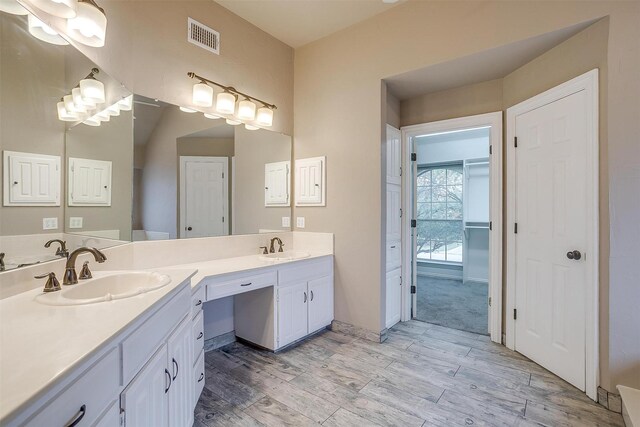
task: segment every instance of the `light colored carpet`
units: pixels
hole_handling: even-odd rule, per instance
[[[488,334],[488,285],[476,282],[463,284],[462,280],[444,279],[423,276],[419,276],[418,279],[416,319],[450,328],[482,334]]]

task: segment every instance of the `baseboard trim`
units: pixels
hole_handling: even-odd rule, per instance
[[[221,335],[205,340],[204,345],[204,351],[207,352],[214,350],[237,341],[234,330],[229,332]]]
[[[376,332],[347,323],[335,320],[333,320],[330,327],[332,331],[343,333],[349,335],[367,340],[372,342],[379,343],[386,341],[387,337],[387,330],[386,328],[380,332]]]
[[[609,410],[616,413],[622,413],[622,404],[621,395],[608,391],[602,387],[598,387],[597,392],[597,403]]]

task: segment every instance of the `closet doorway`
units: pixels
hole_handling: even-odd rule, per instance
[[[413,214],[405,229],[408,244],[405,277],[413,277],[409,298],[412,318],[450,328],[488,335],[496,342],[501,342],[501,245],[502,185],[501,143],[502,139],[502,113],[494,113],[429,123],[403,128],[403,138],[411,171],[405,178],[405,209]]]

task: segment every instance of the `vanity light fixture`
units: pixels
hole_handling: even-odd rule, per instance
[[[233,126],[236,126],[241,124],[241,122],[239,121],[234,120],[230,119],[226,119],[226,123]]]
[[[79,119],[79,115],[76,113],[74,113],[67,111],[64,100],[62,99],[57,103],[57,107],[58,119],[62,121],[66,121],[71,122],[80,120]]]
[[[82,123],[88,125],[88,126],[97,127],[101,125],[101,122],[97,117],[93,116],[83,121]]]
[[[227,116],[236,114],[236,102],[238,98],[242,96],[243,100],[237,103],[238,110],[236,116],[231,118],[227,117],[227,123],[234,125],[242,123],[255,127],[255,124],[262,126],[268,127],[272,126],[273,120],[273,111],[277,109],[276,105],[268,103],[260,99],[253,97],[230,86],[226,86],[203,77],[192,72],[188,72],[188,77],[201,81],[194,86],[194,105],[196,102],[195,97],[196,86],[204,85],[211,89],[210,85],[217,86],[223,90],[216,95],[215,102],[215,107],[216,113]],[[260,104],[260,108],[256,107]]]
[[[77,0],[77,16],[67,19],[67,32],[72,39],[88,46],[95,47],[102,47],[105,43],[107,20],[104,10],[93,0]]]
[[[16,15],[28,15],[29,11],[26,9],[19,3],[15,0],[0,0],[0,11]]]
[[[96,103],[88,100],[83,99],[81,95],[81,91],[79,87],[77,87],[72,89],[72,96],[74,104],[78,106],[82,105],[86,107],[88,109],[92,109],[96,107]]]
[[[95,74],[99,74],[99,70],[97,68],[93,68],[89,74],[83,79],[79,82],[79,86],[81,94],[82,100],[86,103],[100,104],[105,102],[105,93],[104,84],[95,78]]]
[[[209,113],[204,113],[204,115],[206,118],[214,120],[222,118],[221,116],[215,114]]]
[[[112,117],[121,115],[120,114],[120,109],[118,103],[116,103],[106,108],[107,113]]]
[[[180,106],[179,108],[182,112],[189,113],[195,113],[198,111],[187,107]]]
[[[259,127],[250,125],[249,124],[245,124],[244,128],[251,131],[260,129]]]
[[[101,121],[102,122],[106,122],[110,121],[111,116],[107,110],[103,110],[95,114],[93,117]]]
[[[69,43],[54,30],[35,16],[36,15],[28,14],[28,27],[29,33],[39,40],[52,44],[57,45],[68,45]]]
[[[81,113],[85,113],[87,112],[86,108],[82,105],[79,106],[74,103],[73,96],[71,95],[65,95],[63,98],[65,108],[68,112],[73,113],[77,113],[80,115]]]
[[[192,100],[194,105],[201,107],[211,107],[213,104],[213,88],[206,84],[206,83],[202,81],[194,85],[193,88]]]
[[[34,6],[51,15],[61,18],[69,19],[77,16],[78,0],[30,0]]]
[[[129,96],[122,98],[117,104],[121,111],[130,111],[132,110],[133,102],[133,95],[129,95]]]

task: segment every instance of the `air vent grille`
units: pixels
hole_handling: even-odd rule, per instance
[[[218,55],[220,54],[220,33],[210,28],[191,18],[188,18],[188,41],[193,44]]]

